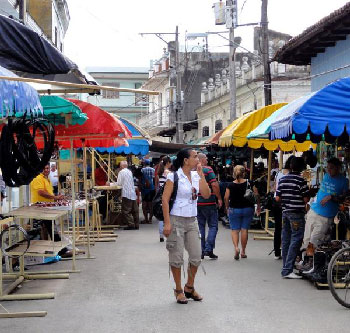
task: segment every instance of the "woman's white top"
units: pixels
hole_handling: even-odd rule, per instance
[[[197,216],[197,199],[192,201],[192,195],[193,191],[192,188],[196,188],[196,195],[198,198],[199,189],[199,185],[200,177],[196,171],[191,171],[191,176],[192,184],[184,173],[181,167],[177,172],[179,180],[178,181],[178,186],[177,195],[173,206],[169,215],[173,215],[183,217],[190,217]],[[169,173],[167,179],[174,183],[174,173]]]

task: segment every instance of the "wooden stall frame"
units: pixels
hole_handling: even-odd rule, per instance
[[[269,215],[269,210],[267,209],[265,209],[265,224],[264,233],[268,235],[264,236],[254,236],[254,240],[273,240],[274,232],[273,232],[269,230],[269,220],[270,222]],[[272,152],[270,149],[268,156],[268,171],[267,188],[267,192],[268,194],[270,190],[271,176],[271,170],[272,156]]]

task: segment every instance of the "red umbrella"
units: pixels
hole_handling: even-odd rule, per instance
[[[74,148],[82,148],[82,139],[85,139],[85,146],[98,147],[127,146],[128,144],[126,139],[130,139],[132,135],[128,128],[118,119],[107,112],[92,104],[74,99],[67,99],[78,106],[82,111],[82,112],[87,114],[88,120],[82,125],[75,125],[67,127],[63,125],[55,126],[55,136],[61,148],[70,148],[70,140],[72,139]],[[37,148],[41,148],[39,143]]]

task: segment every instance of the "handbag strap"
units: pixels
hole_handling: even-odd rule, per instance
[[[179,178],[176,170],[174,173],[174,180],[173,191],[171,197],[171,198],[174,202],[176,199],[178,188],[178,182]]]

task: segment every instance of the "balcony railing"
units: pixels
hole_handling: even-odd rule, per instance
[[[143,128],[147,130],[150,130],[158,128],[167,128],[171,127],[171,119],[174,117],[169,117],[169,110],[168,106],[163,108],[154,110],[154,111],[145,115],[144,115],[139,119],[138,124]]]

